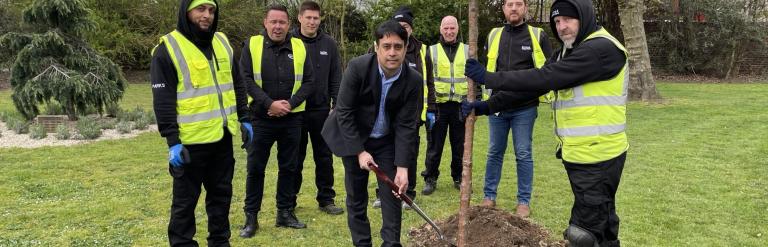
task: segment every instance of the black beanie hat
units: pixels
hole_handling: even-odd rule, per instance
[[[412,28],[413,26],[413,21],[414,17],[412,12],[410,8],[406,6],[400,6],[395,12],[392,18],[397,21],[400,22],[404,22],[408,23]]]
[[[557,16],[566,16],[575,18],[579,19],[580,17],[578,12],[575,6],[569,2],[567,1],[559,1],[552,5],[551,10],[551,18],[553,18]]]

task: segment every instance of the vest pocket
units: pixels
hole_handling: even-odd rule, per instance
[[[207,86],[212,84],[211,79],[211,73],[208,61],[204,60],[191,60],[190,63],[191,83],[194,88],[199,88]]]

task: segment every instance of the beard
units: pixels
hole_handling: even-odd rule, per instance
[[[575,43],[575,38],[571,39],[564,39],[563,42],[563,47],[566,49],[572,49],[573,47],[574,41]]]

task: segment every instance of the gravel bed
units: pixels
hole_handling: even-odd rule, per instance
[[[71,130],[73,136],[68,140],[59,140],[55,138],[56,133],[48,133],[47,137],[42,139],[34,139],[30,138],[29,134],[22,134],[20,135],[6,128],[6,124],[0,121],[0,132],[2,132],[2,136],[0,136],[0,148],[8,148],[12,147],[23,148],[36,148],[46,146],[68,146],[94,142],[104,140],[109,140],[131,138],[143,133],[152,131],[157,132],[157,125],[150,125],[146,130],[133,130],[129,133],[124,134],[120,134],[117,130],[113,129],[102,130],[102,134],[98,139],[90,140],[70,140],[78,137],[75,130]]]

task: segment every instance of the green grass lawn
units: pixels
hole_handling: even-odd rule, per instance
[[[659,83],[659,90],[666,99],[664,104],[630,103],[628,113],[630,148],[617,198],[617,210],[622,221],[620,237],[625,246],[768,246],[768,112],[768,84],[709,84]],[[171,180],[167,167],[165,141],[156,133],[146,133],[132,139],[100,142],[68,147],[47,147],[35,149],[0,148],[0,246],[167,246],[166,230],[170,204]],[[244,151],[237,147],[233,202],[230,214],[233,246],[349,246],[351,242],[345,216],[330,216],[317,211],[312,161],[306,164],[297,215],[308,224],[308,229],[294,230],[274,228],[275,210],[276,161],[273,156],[267,169],[263,210],[259,216],[261,228],[253,239],[242,239],[236,236],[244,218],[242,210],[244,195],[245,164]],[[551,127],[551,110],[541,106],[534,137],[535,176],[531,219],[549,229],[556,239],[567,224],[573,200],[565,171],[553,154],[555,145]],[[449,176],[447,145],[437,191],[429,196],[418,195],[416,202],[434,218],[443,218],[458,212],[459,192],[453,189]],[[488,139],[486,118],[479,118],[475,133],[472,204],[481,201],[485,161]],[[516,190],[514,156],[510,146],[499,192],[498,205],[503,209],[514,210]],[[151,110],[150,87],[145,84],[131,84],[122,103],[123,108],[133,109],[137,104]],[[197,240],[204,244],[207,233],[204,206],[201,199],[197,212]],[[402,238],[407,244],[407,231],[424,223],[415,212],[405,211]],[[335,158],[337,203],[343,205],[345,195],[341,162]],[[369,208],[375,244],[379,244],[380,211]],[[9,91],[0,91],[0,111],[14,110]],[[418,169],[422,171],[426,142],[422,140]],[[369,186],[373,191],[375,178],[371,175]],[[420,180],[416,190],[421,191],[424,182]]]

